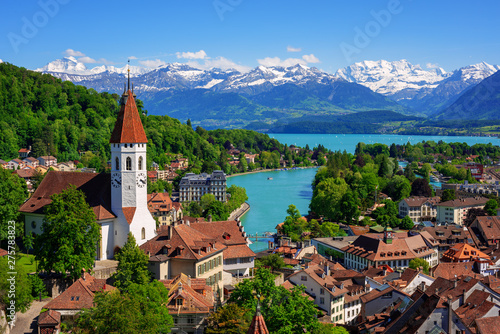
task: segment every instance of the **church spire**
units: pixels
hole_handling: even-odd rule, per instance
[[[127,70],[128,74],[128,78],[127,91],[131,90],[130,89],[130,59],[128,59],[128,68]]]

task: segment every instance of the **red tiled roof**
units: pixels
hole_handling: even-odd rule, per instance
[[[239,258],[251,257],[255,257],[257,255],[246,245],[229,245],[223,253],[224,257],[224,259]]]
[[[170,314],[187,313],[209,313],[214,307],[213,291],[211,287],[206,284],[206,279],[195,279],[187,277],[184,273],[179,275],[169,280],[161,280],[161,281],[169,291],[167,306]],[[183,299],[182,307],[178,307],[176,299]]]
[[[484,318],[476,319],[476,323],[478,331],[478,334],[498,334],[498,331],[500,327],[500,316],[495,316],[497,317],[488,317]]]
[[[490,293],[484,291],[476,290],[471,293],[471,294],[464,303],[464,304],[459,307],[455,311],[460,317],[462,321],[467,327],[471,326],[476,319],[481,318],[487,314],[495,305],[494,303],[487,300],[490,296]]]
[[[87,273],[84,274],[85,279],[80,278],[60,295],[44,306],[44,308],[55,310],[79,310],[85,308],[91,308],[93,305],[94,294],[99,291],[110,291],[115,290],[115,288],[106,284],[106,279],[97,279]]]
[[[489,256],[475,248],[467,244],[461,243],[455,245],[446,251],[442,256],[442,262],[460,262],[466,260],[471,260],[476,258],[489,259]]]
[[[49,310],[40,314],[38,318],[38,325],[52,326],[56,326],[60,324],[61,320],[61,314],[58,312],[53,310]]]
[[[473,271],[473,263],[469,262],[440,262],[433,270],[433,277],[441,277],[449,280],[454,279],[455,275],[459,278],[465,276],[472,276],[470,277],[481,276]]]
[[[19,177],[24,178],[30,178],[34,176],[36,170],[34,169],[22,169],[14,171]]]
[[[482,216],[478,216],[480,217],[476,217],[476,222],[475,220],[474,225],[478,224],[480,228],[483,232],[485,236],[488,240],[492,239],[496,239],[496,240],[500,239],[500,217]]]
[[[440,203],[437,204],[437,206],[447,207],[451,207],[455,208],[460,207],[477,206],[481,206],[485,204],[488,200],[488,198],[480,197],[478,198],[465,198],[452,200]]]
[[[25,148],[21,148],[18,152],[19,153],[29,153],[30,151],[30,150]]]
[[[29,213],[44,214],[44,207],[52,202],[50,197],[54,194],[60,193],[70,185],[75,185],[77,189],[83,191],[85,195],[87,203],[92,207],[96,216],[97,220],[107,219],[116,217],[111,210],[111,199],[110,174],[102,173],[65,172],[59,171],[50,171],[45,177],[35,192],[19,209],[20,212]]]
[[[137,207],[123,207],[122,209],[126,220],[129,225],[131,224],[135,214],[136,208]]]
[[[258,306],[249,328],[247,332],[247,334],[269,334],[265,321],[260,311],[260,307]]]
[[[122,100],[126,99],[125,103],[122,103],[121,108],[116,121],[115,126],[110,139],[110,143],[146,143],[148,142],[140,117],[133,94],[130,89],[122,96]]]

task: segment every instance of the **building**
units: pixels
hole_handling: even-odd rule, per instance
[[[444,253],[441,259],[442,262],[470,262],[474,261],[478,259],[485,259],[489,260],[489,256],[475,248],[467,244],[456,244],[455,246],[450,248],[449,250]]]
[[[59,312],[52,310],[48,310],[41,313],[38,317],[38,334],[60,334],[61,316]]]
[[[222,253],[228,248],[215,238],[200,232],[190,226],[189,222],[185,224],[175,224],[163,227],[155,237],[139,247],[149,256],[149,269],[154,275],[155,279],[168,279],[176,276],[180,274],[184,274],[194,278],[206,279],[206,284],[212,287],[214,291],[222,291],[223,285],[222,275],[224,258]]]
[[[182,205],[179,203],[173,203],[168,193],[153,193],[147,195],[148,208],[153,217],[157,218],[160,226],[165,225],[169,225],[178,220],[182,219],[183,215],[182,209]]]
[[[21,148],[18,152],[20,158],[23,159],[28,157],[31,151],[31,147],[29,148]]]
[[[179,186],[179,197],[181,202],[200,201],[202,196],[205,194],[213,194],[217,201],[226,202],[226,176],[223,171],[218,170],[209,175],[205,173],[200,174],[188,173],[181,179]]]
[[[500,217],[482,216],[476,218],[469,228],[479,239],[480,244],[487,247],[496,246],[500,243]]]
[[[467,216],[468,210],[472,208],[484,208],[484,206],[488,200],[487,198],[479,197],[472,198],[465,198],[452,200],[444,202],[437,204],[437,222],[442,223],[452,223],[462,225],[464,220]]]
[[[323,266],[319,265],[313,265],[299,271],[289,276],[288,280],[295,285],[303,285],[307,294],[314,298],[314,302],[318,307],[326,312],[332,322],[342,324],[344,323],[344,297],[348,292],[343,283],[338,281],[331,276],[330,267],[327,265]]]
[[[71,318],[83,309],[88,309],[94,306],[93,302],[95,294],[98,292],[115,290],[116,288],[106,283],[106,279],[97,279],[85,272],[84,272],[82,276],[77,280],[68,288],[65,291],[45,305],[44,308],[52,311],[56,311],[60,313],[64,322],[66,317]]]
[[[119,114],[110,140],[112,168],[110,174],[82,173],[55,171],[48,173],[35,192],[20,208],[25,217],[25,233],[35,233],[40,234],[44,216],[44,207],[51,203],[51,195],[59,193],[70,185],[74,185],[85,193],[87,202],[93,209],[101,229],[101,239],[97,247],[97,260],[110,259],[125,244],[129,231],[133,234],[139,246],[156,235],[156,223],[149,211],[147,201],[146,158],[146,146],[148,141],[145,134],[135,102],[134,94],[129,88],[121,97]],[[39,162],[44,166],[57,163],[54,157],[40,157]]]
[[[191,278],[184,274],[180,274],[169,280],[160,280],[169,291],[168,300],[166,306],[170,314],[174,320],[174,324],[171,329],[171,333],[184,333],[203,334],[205,326],[205,319],[210,313],[214,311],[214,292],[211,287],[207,285],[204,279]]]
[[[15,159],[13,159],[8,162],[7,167],[9,169],[15,170],[24,168],[26,164],[25,162],[17,158]]]
[[[55,157],[51,156],[41,156],[36,159],[39,161],[39,165],[43,166],[48,167],[52,166],[57,165],[57,160]]]
[[[35,168],[39,166],[39,161],[36,159],[32,157],[28,157],[22,160],[26,163],[26,165],[33,167],[34,168]]]
[[[311,239],[311,245],[315,246],[319,254],[326,256],[331,256],[331,254],[338,254],[343,259],[345,254],[343,250],[344,248],[356,240],[359,237],[356,235],[352,236],[336,237],[318,238]]]
[[[431,237],[438,242],[438,250],[441,254],[456,244],[461,243],[467,243],[473,246],[475,245],[472,239],[469,231],[465,228],[461,226],[447,225],[439,225],[441,226],[429,227],[425,227],[421,230],[430,234]]]
[[[249,248],[250,242],[240,221],[236,221],[197,222],[191,223],[190,227],[214,239],[228,247],[223,252],[223,270],[230,273],[234,276],[241,277],[250,276],[250,269],[255,267],[254,262],[256,254]]]
[[[383,235],[379,234],[368,234],[359,236],[353,243],[343,248],[345,253],[344,264],[347,268],[361,270],[367,267],[377,267],[381,264],[385,264],[393,268],[405,269],[409,266],[409,262],[415,258],[421,258],[427,261],[431,267],[437,265],[438,261],[438,252],[430,245],[425,240],[420,234],[408,236],[405,232],[393,235],[391,228],[387,228]]]
[[[436,204],[439,203],[440,199],[439,197],[417,197],[413,196],[400,201],[398,206],[399,208],[399,216],[402,217],[409,216],[413,222],[418,223],[424,221],[429,221],[435,219],[437,215],[437,211]]]

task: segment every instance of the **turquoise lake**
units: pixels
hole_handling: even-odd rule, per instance
[[[276,225],[282,222],[287,215],[286,211],[289,204],[294,204],[303,215],[307,214],[312,194],[311,184],[317,169],[304,169],[266,172],[242,175],[228,178],[228,186],[234,184],[245,188],[248,196],[251,209],[241,220],[246,232],[250,234],[269,232],[274,233]],[[304,147],[307,143],[311,148],[320,144],[334,151],[339,150],[354,153],[357,142],[372,143],[383,143],[389,145],[393,143],[404,144],[409,141],[413,144],[426,140],[453,142],[465,142],[471,145],[478,143],[491,143],[495,145],[500,145],[500,139],[492,137],[438,136],[409,136],[387,135],[315,134],[271,134],[269,135],[282,143]],[[255,242],[251,245],[252,250],[259,251],[267,249],[267,242],[263,241]],[[271,176],[272,180],[268,180]]]

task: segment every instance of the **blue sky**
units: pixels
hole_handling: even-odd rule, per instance
[[[424,68],[438,66],[448,71],[464,66],[485,61],[491,64],[500,64],[500,21],[498,17],[500,1],[482,1],[477,4],[470,1],[420,1],[416,0],[358,1],[322,1],[200,0],[102,1],[52,0],[28,1],[3,0],[0,24],[0,59],[32,70],[66,55],[75,55],[90,68],[102,64],[124,66],[128,58],[132,56],[131,64],[155,66],[171,62],[189,63],[201,67],[234,67],[246,69],[260,65],[286,65],[299,62],[333,73],[338,69],[358,61],[383,59],[391,61],[405,59]]]

